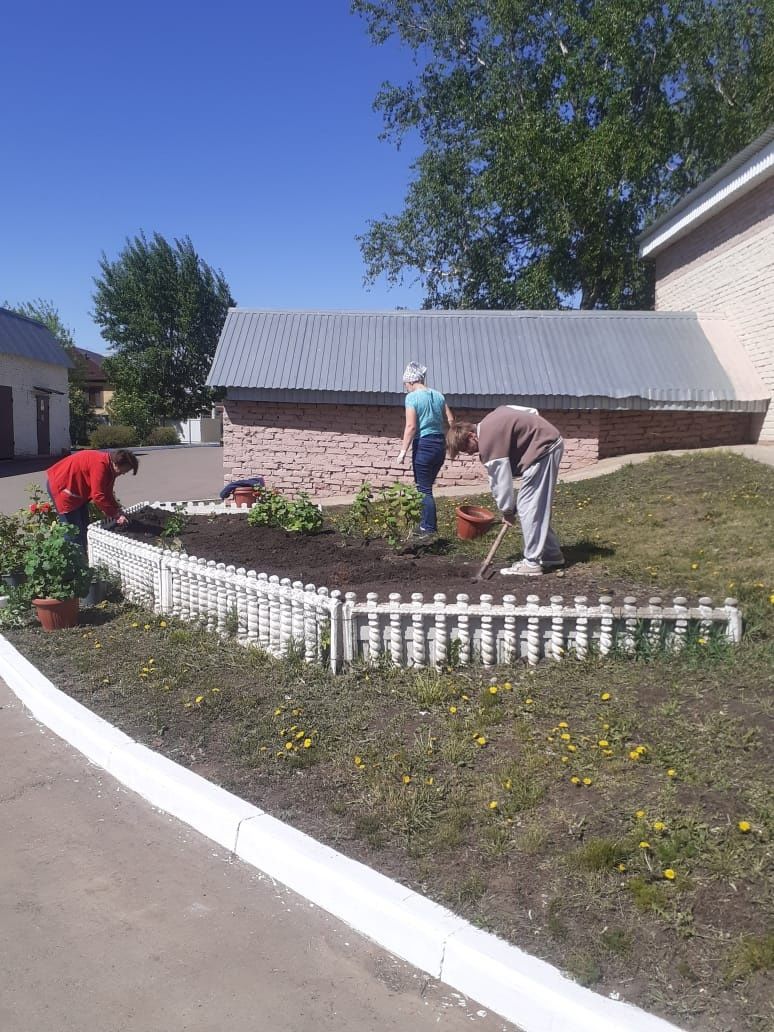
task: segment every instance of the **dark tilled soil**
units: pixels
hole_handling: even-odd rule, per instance
[[[568,602],[575,596],[584,595],[594,604],[600,595],[609,594],[618,605],[626,595],[635,595],[641,603],[654,594],[671,600],[671,593],[653,585],[643,586],[607,577],[604,564],[572,563],[571,556],[566,568],[534,579],[500,575],[500,568],[511,563],[519,555],[520,539],[517,528],[504,541],[493,562],[494,576],[477,583],[473,580],[484,559],[449,555],[451,542],[441,539],[413,554],[399,554],[384,540],[365,541],[327,529],[313,535],[290,533],[277,528],[251,527],[243,515],[191,516],[176,539],[187,554],[290,579],[364,596],[368,592],[377,592],[382,600],[391,592],[400,592],[406,601],[412,592],[422,592],[427,601],[436,593],[446,593],[450,600],[462,592],[477,600],[481,594],[491,594],[499,601],[503,595],[514,595],[519,604],[530,594],[538,594],[544,604],[551,595],[561,595]],[[134,515],[128,528],[116,531],[137,540],[159,544],[159,536],[171,514],[165,511],[147,508]],[[485,539],[488,544],[495,540],[492,533]]]

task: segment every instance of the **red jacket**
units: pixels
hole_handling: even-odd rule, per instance
[[[111,465],[111,457],[109,453],[93,450],[85,450],[74,453],[54,464],[48,471],[48,484],[57,510],[60,514],[69,513],[92,500],[108,518],[116,518],[120,513],[120,508],[115,498],[113,489],[116,476]]]

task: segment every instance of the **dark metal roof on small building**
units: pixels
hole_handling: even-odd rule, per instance
[[[0,308],[0,355],[8,354],[27,359],[69,368],[73,365],[70,359],[51,331],[42,323],[4,308]]]
[[[231,398],[345,404],[403,404],[401,373],[412,358],[428,367],[428,384],[442,390],[450,404],[487,408],[515,400],[546,408],[716,408],[737,411],[766,409],[765,390],[753,399],[740,397],[694,313],[578,311],[542,312],[441,311],[335,312],[231,309],[228,314],[208,378],[210,386],[226,387]]]

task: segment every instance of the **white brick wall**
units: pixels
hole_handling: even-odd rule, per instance
[[[12,387],[13,400],[14,448],[15,457],[37,456],[37,435],[36,396],[33,387],[41,387],[60,392],[49,396],[49,415],[50,455],[55,458],[70,448],[68,386],[67,368],[61,366],[40,362],[2,353],[0,357],[0,385]]]
[[[774,178],[770,178],[753,191],[677,242],[656,258],[656,310],[683,310],[721,314],[733,320],[740,332],[740,338],[760,377],[774,395]],[[761,440],[774,440],[774,403],[769,408],[761,433]]]

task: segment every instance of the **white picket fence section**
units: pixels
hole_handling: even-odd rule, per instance
[[[103,566],[119,578],[126,597],[149,608],[258,647],[279,658],[292,652],[310,663],[329,663],[334,672],[361,658],[370,663],[387,662],[404,668],[479,663],[485,667],[524,659],[532,666],[544,658],[557,661],[570,655],[583,660],[593,649],[604,655],[616,649],[631,653],[645,640],[655,649],[682,649],[692,626],[700,636],[720,632],[730,643],[740,642],[743,623],[736,599],[726,598],[721,608],[704,596],[693,607],[680,595],[664,606],[662,598],[651,596],[643,606],[631,595],[616,607],[611,597],[602,595],[594,603],[584,596],[551,596],[546,605],[534,594],[527,596],[526,605],[518,605],[511,594],[496,602],[493,595],[482,594],[477,601],[462,593],[451,599],[440,593],[427,602],[421,592],[411,593],[409,600],[394,592],[385,600],[370,592],[360,601],[355,593],[335,590],[234,567],[131,540],[111,531],[108,523],[88,527],[90,564]],[[235,505],[211,502],[157,503],[141,503],[128,511],[136,511],[149,504],[170,511],[181,505],[187,514],[235,513]]]

